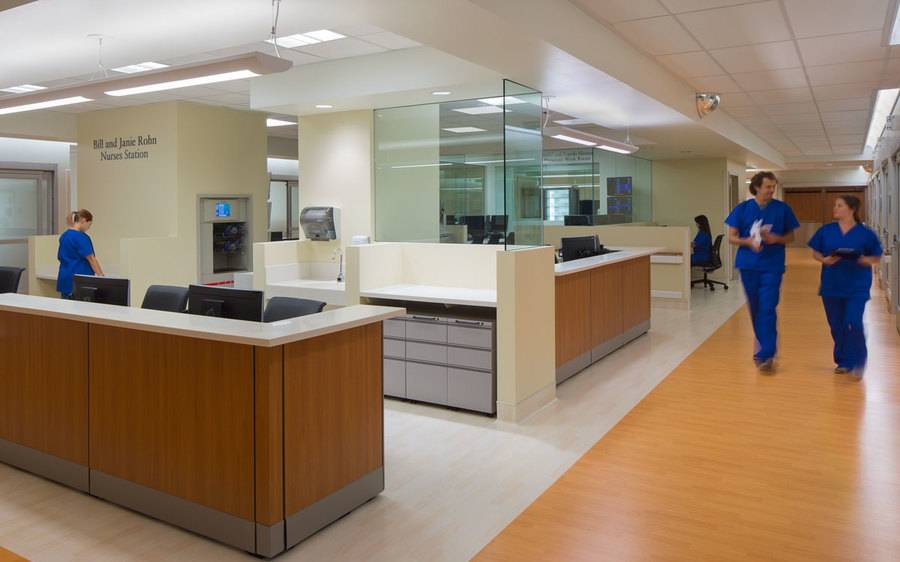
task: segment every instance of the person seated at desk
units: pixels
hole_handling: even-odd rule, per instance
[[[691,245],[692,246],[691,263],[692,266],[709,264],[712,259],[712,239],[710,226],[708,218],[704,215],[699,215],[694,218],[698,231]]]

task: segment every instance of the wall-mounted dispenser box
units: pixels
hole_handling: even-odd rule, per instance
[[[304,207],[300,214],[300,225],[306,238],[310,240],[318,241],[327,240],[337,240],[340,229],[340,209],[335,207]]]

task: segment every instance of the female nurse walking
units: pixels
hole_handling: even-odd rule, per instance
[[[92,242],[87,233],[91,226],[93,218],[91,213],[84,208],[70,214],[71,226],[60,236],[58,254],[59,268],[57,280],[57,290],[64,299],[72,298],[74,274],[104,276],[101,266],[94,253]]]
[[[833,359],[836,365],[835,373],[853,373],[860,378],[868,356],[863,325],[863,315],[866,303],[869,299],[872,280],[872,266],[878,263],[883,252],[877,234],[861,223],[859,215],[860,199],[850,195],[837,198],[833,208],[834,222],[821,226],[808,243],[815,259],[822,263],[819,294],[822,300],[834,343]]]

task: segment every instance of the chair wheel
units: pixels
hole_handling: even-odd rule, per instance
[[[714,286],[710,286],[710,291],[713,291],[714,293],[715,289]]]
[[[727,286],[729,285],[724,285],[724,290],[726,290],[727,291],[729,287]]]

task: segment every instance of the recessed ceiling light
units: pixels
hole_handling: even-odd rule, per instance
[[[346,36],[336,32],[326,29],[319,30],[305,33],[303,35],[319,41],[324,42],[345,38]]]
[[[344,35],[325,29],[310,32],[294,34],[281,37],[274,39],[267,39],[266,42],[271,43],[277,43],[278,47],[293,48],[315,44],[345,38]]]
[[[453,92],[447,91],[436,91],[432,92],[432,95],[439,96],[446,96],[451,94]]]
[[[0,89],[0,91],[10,93],[26,93],[45,89],[47,88],[39,85],[23,84],[24,85],[15,86],[7,88]]]
[[[504,110],[498,107],[489,105],[487,106],[481,106],[465,108],[454,109],[453,111],[471,115],[480,115],[487,114],[502,113]]]
[[[0,115],[29,111],[74,104],[93,101],[94,100],[81,96],[74,96],[65,98],[15,106],[0,108]]]
[[[329,104],[318,104],[314,106],[317,109],[333,109],[334,106]]]
[[[900,44],[900,25],[897,24],[900,23],[900,5],[898,5],[896,14],[893,21],[890,40],[890,45],[896,45]]]
[[[898,97],[900,89],[886,89],[878,91],[869,126],[866,139],[865,146],[874,148],[882,135],[888,117],[891,113]]]
[[[494,97],[492,98],[479,99],[480,102],[491,105],[496,106],[504,105],[504,97]],[[525,101],[515,97],[507,96],[505,99],[505,105],[512,105],[526,103]]]
[[[578,118],[569,119],[555,120],[553,123],[566,126],[577,125],[590,124],[589,120]]]
[[[240,71],[229,72],[179,80],[165,82],[115,90],[106,91],[105,94],[116,97],[121,96],[134,95],[167,90],[221,82],[249,78],[259,76],[259,74],[249,70],[238,70]]]
[[[475,127],[452,127],[450,128],[443,128],[443,130],[453,133],[465,133],[484,132],[487,130]]]
[[[277,127],[291,125],[296,125],[296,123],[273,118],[267,118],[266,123],[267,127]]]
[[[607,145],[602,144],[597,148],[612,152],[622,154],[630,154],[631,151]]]
[[[596,143],[582,139],[577,138],[562,134],[558,134],[551,137],[561,140],[578,144],[586,146],[596,146]]]
[[[114,71],[121,73],[130,74],[165,68],[169,66],[165,64],[150,61],[111,69]]]

